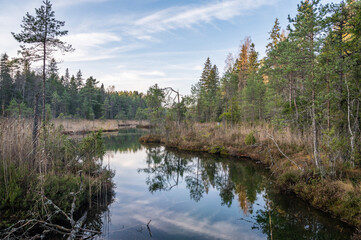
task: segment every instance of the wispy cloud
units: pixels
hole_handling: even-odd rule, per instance
[[[88,33],[81,33],[68,35],[63,38],[66,42],[71,42],[74,46],[78,47],[82,46],[91,47],[99,46],[112,42],[117,42],[121,41],[121,37],[120,37],[113,33],[99,32],[92,32]]]
[[[205,5],[193,5],[174,7],[164,9],[141,18],[137,20],[127,29],[129,33],[135,36],[148,36],[151,34],[166,31],[168,31],[179,28],[191,28],[196,25],[207,23],[211,23],[215,20],[229,20],[239,15],[247,13],[247,11],[252,10],[264,5],[270,5],[275,3],[279,0],[225,0],[221,1],[214,1]]]
[[[151,71],[147,71],[127,70],[126,71],[122,71],[117,73],[113,73],[109,75],[103,76],[102,79],[103,79],[110,83],[113,82],[113,83],[120,82],[128,82],[130,83],[147,81],[147,80],[155,78],[162,78],[166,75],[164,72],[156,70]]]
[[[111,58],[116,56],[113,54],[119,50],[118,46],[109,47],[108,45],[113,43],[114,44],[121,42],[122,38],[113,33],[101,32],[91,32],[89,33],[81,33],[73,34],[65,36],[62,40],[68,43],[71,43],[75,51],[71,53],[69,53],[62,57],[65,61],[90,61],[101,60]]]
[[[169,77],[169,74],[165,72],[157,70],[150,71],[144,70],[145,71],[137,70],[123,70],[125,71],[113,72],[109,74],[100,75],[99,77],[106,86],[114,85],[118,89],[137,90],[142,92],[146,92],[149,87],[155,83],[157,83],[163,87],[168,86],[172,83],[171,85],[176,88],[179,88],[179,84],[186,84],[190,85],[194,77],[188,74],[184,75],[180,77]]]
[[[61,1],[54,1],[54,6],[59,7],[66,7],[80,4],[89,3],[101,3],[109,0],[63,0]]]

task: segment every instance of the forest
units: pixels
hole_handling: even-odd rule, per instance
[[[259,160],[269,168],[282,191],[294,193],[312,205],[342,219],[355,226],[360,226],[361,220],[360,168],[361,164],[360,112],[361,90],[361,2],[349,0],[336,4],[321,5],[320,1],[302,1],[298,4],[296,17],[289,17],[289,25],[283,30],[277,18],[269,34],[266,56],[260,59],[250,36],[241,41],[239,53],[235,55],[229,54],[226,60],[226,69],[221,77],[217,67],[207,57],[199,80],[192,88],[192,95],[184,96],[180,102],[171,97],[171,108],[164,108],[162,102],[169,100],[168,94],[156,85],[150,88],[149,93],[156,95],[150,120],[160,125],[160,131],[141,138],[141,142],[161,142],[167,146],[190,151],[200,151],[228,156],[247,157]]]
[[[208,57],[204,64],[204,68],[198,83],[192,86],[192,95],[183,97],[181,103],[174,102],[173,111],[164,108],[164,114],[173,115],[174,120],[178,114],[181,119],[204,123],[207,122],[250,123],[254,125],[265,122],[270,124],[277,129],[291,128],[293,133],[305,138],[312,137],[312,154],[316,167],[323,170],[324,166],[332,170],[337,161],[352,166],[360,166],[361,154],[360,128],[361,74],[360,70],[361,58],[361,3],[357,1],[349,1],[338,4],[321,5],[318,1],[302,1],[298,6],[298,12],[296,16],[289,19],[289,24],[286,29],[282,30],[277,18],[269,34],[269,40],[265,57],[260,60],[250,37],[246,37],[241,43],[239,55],[234,56],[230,53],[225,61],[226,67],[224,74],[220,76],[216,65],[212,64]],[[161,102],[166,100],[164,92],[156,85],[150,88],[152,94],[158,94],[160,100],[158,106],[161,107]]]
[[[73,180],[73,192],[82,178],[78,171],[86,172],[89,182],[83,202],[90,202],[104,188],[97,189],[96,181],[101,179],[111,193],[113,173],[98,162],[105,153],[101,133],[89,135],[83,142],[76,143],[48,124],[52,118],[69,119],[90,119],[149,120],[153,127],[149,135],[141,137],[141,142],[155,142],[184,150],[201,151],[229,156],[245,157],[260,160],[271,172],[281,190],[294,193],[316,207],[325,211],[354,226],[361,226],[361,110],[361,1],[349,0],[339,3],[321,4],[320,0],[302,1],[298,4],[296,16],[289,16],[289,26],[281,26],[277,18],[270,30],[265,56],[261,59],[250,36],[243,39],[237,54],[229,53],[225,61],[226,66],[222,75],[208,56],[205,61],[199,80],[192,87],[191,94],[183,95],[170,86],[164,87],[155,84],[145,93],[117,90],[112,86],[107,88],[93,77],[84,78],[80,69],[75,75],[66,70],[63,76],[52,53],[58,51],[67,52],[74,51],[70,45],[59,39],[68,33],[63,29],[65,22],[56,20],[50,2],[46,0],[33,17],[28,13],[23,19],[21,33],[11,33],[20,44],[20,56],[11,58],[5,53],[1,54],[0,66],[1,118],[0,127],[1,173],[0,192],[4,193],[0,203],[0,210],[16,204],[19,209],[29,206],[21,198],[25,193],[23,186],[29,186],[29,179],[36,182],[34,188],[41,189],[44,196],[44,184],[49,187],[49,180],[60,181],[65,177]],[[9,147],[8,142],[15,142],[22,138],[21,143]],[[82,162],[79,152],[89,156]],[[52,188],[45,188],[46,193],[52,196]],[[54,173],[62,178],[52,180]],[[9,210],[8,214],[12,216],[17,213]],[[34,67],[41,62],[41,70]],[[72,208],[67,204],[64,208],[68,210]],[[35,197],[28,192],[27,198]],[[12,188],[17,190],[14,196]]]
[[[144,94],[136,91],[115,91],[114,86],[111,86],[105,89],[103,84],[99,86],[99,81],[91,77],[84,79],[80,70],[74,75],[71,76],[67,68],[64,75],[60,76],[56,61],[52,58],[47,66],[46,72],[45,91],[45,106],[47,119],[55,118],[72,119],[119,119],[123,120],[136,119],[141,120],[146,118],[146,113],[144,110],[146,106],[145,98]],[[31,68],[31,62],[29,59],[17,58],[10,59],[5,52],[1,57],[0,64],[1,73],[0,77],[1,81],[1,115],[8,117],[16,117],[21,116],[27,118],[33,116],[34,101],[37,94],[41,93],[42,83],[42,76],[37,74],[35,70]]]

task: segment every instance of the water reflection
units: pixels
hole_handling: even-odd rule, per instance
[[[146,130],[134,128],[130,128],[128,129],[121,129],[116,133],[107,133],[103,134],[104,136],[104,143],[108,151],[113,151],[114,153],[121,152],[136,152],[142,148],[141,144],[138,140],[140,136],[146,132],[148,131]]]
[[[110,168],[116,171],[114,179],[116,186],[115,202],[109,207],[107,224],[103,228],[104,233],[99,239],[150,239],[146,224],[151,220],[150,227],[153,239],[349,239],[352,232],[351,228],[311,208],[307,204],[292,196],[285,196],[274,190],[268,173],[263,166],[247,160],[225,158],[203,154],[188,153],[165,148],[157,145],[140,145],[138,141],[140,133],[123,133],[105,136],[106,145],[108,150],[105,159]]]
[[[347,239],[353,231],[347,225],[334,220],[311,208],[295,197],[282,195],[275,191],[268,174],[263,167],[247,160],[234,159],[230,160],[218,157],[198,154],[198,156],[157,146],[148,146],[146,152],[146,159],[147,167],[138,169],[138,173],[145,173],[148,190],[152,193],[159,191],[169,191],[179,185],[185,184],[191,200],[198,202],[213,189],[217,191],[221,200],[221,205],[230,208],[235,200],[242,211],[238,219],[240,224],[246,223],[250,225],[251,229],[260,231],[269,239]],[[210,215],[213,209],[209,209]]]
[[[150,192],[161,191],[168,191],[179,184],[185,182],[187,188],[191,199],[197,202],[202,198],[204,194],[208,194],[210,188],[216,189],[219,193],[221,200],[221,204],[230,207],[236,195],[237,196],[239,205],[245,214],[252,213],[252,204],[257,200],[257,194],[260,194],[265,187],[264,182],[266,182],[265,172],[251,164],[238,164],[239,159],[231,161],[208,155],[194,157],[194,154],[185,153],[173,150],[165,150],[164,147],[154,146],[148,146],[146,151],[147,155],[146,162],[148,166],[137,171],[147,174],[146,183]]]

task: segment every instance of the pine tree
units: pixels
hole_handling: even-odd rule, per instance
[[[317,168],[323,170],[322,164],[319,153],[319,129],[317,121],[318,116],[317,96],[316,96],[319,86],[319,81],[317,81],[316,53],[319,51],[319,47],[322,40],[320,38],[322,30],[322,20],[325,14],[319,7],[319,0],[314,0],[310,1],[302,1],[298,6],[298,12],[295,18],[289,20],[294,26],[289,27],[290,33],[289,38],[297,43],[297,45],[300,50],[296,56],[303,64],[305,80],[305,86],[309,92],[311,104],[311,116],[313,139],[313,149],[315,164]]]
[[[274,49],[281,40],[281,30],[278,18],[276,18],[274,25],[271,31],[270,33],[269,31],[270,36],[268,40],[272,41],[268,43],[266,47],[267,50],[265,51],[271,51],[269,50]]]
[[[68,31],[60,30],[64,25],[64,21],[55,20],[55,15],[52,9],[52,5],[49,0],[45,0],[40,8],[35,9],[36,15],[32,16],[28,12],[23,19],[21,26],[22,30],[19,34],[11,33],[17,41],[26,45],[21,45],[23,52],[27,52],[33,56],[34,60],[42,60],[43,100],[43,121],[45,124],[45,109],[46,95],[45,91],[46,77],[46,62],[55,50],[59,49],[65,52],[72,50],[71,45],[68,45],[58,38],[62,36],[67,35]]]

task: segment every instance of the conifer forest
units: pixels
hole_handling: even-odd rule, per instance
[[[66,55],[78,50],[63,38],[69,34],[67,21],[58,20],[55,8],[49,0],[44,0],[39,8],[28,10],[19,23],[21,30],[7,33],[19,44],[18,55],[9,56],[6,48],[0,50],[0,239],[100,239],[129,239],[132,235],[126,235],[128,227],[123,225],[122,235],[103,235],[106,215],[120,199],[124,187],[117,177],[119,169],[113,170],[108,160],[110,156],[144,151],[147,156],[146,165],[141,165],[134,174],[145,174],[150,200],[159,191],[178,191],[184,177],[184,187],[191,200],[202,204],[202,197],[213,191],[219,191],[222,207],[232,208],[232,199],[238,199],[243,215],[238,220],[251,216],[247,223],[265,239],[361,239],[361,0],[348,0],[326,3],[320,0],[304,0],[298,3],[296,14],[290,14],[285,26],[277,17],[269,30],[264,53],[259,53],[249,31],[238,37],[240,44],[237,52],[228,54],[223,63],[215,63],[210,54],[200,63],[199,78],[193,80],[190,93],[182,92],[169,81],[149,82],[147,92],[119,89],[114,85],[105,85],[100,77],[84,76],[81,69],[75,72],[69,71],[70,63],[57,58],[59,52]],[[316,220],[309,221],[316,235],[311,235],[308,225],[295,233],[298,237],[287,235],[295,229],[302,214],[291,214],[276,198],[301,199],[309,206],[346,226],[344,238],[323,228]],[[129,221],[136,226],[133,231],[158,239],[171,239],[177,235],[165,235],[155,213],[141,223]],[[235,235],[194,235],[178,235],[178,237],[196,239],[233,239]],[[75,123],[85,137],[70,136],[67,125]],[[139,132],[133,129],[122,132],[122,128],[131,124],[148,128]],[[252,208],[262,194],[263,215]],[[245,157],[263,166],[239,166]],[[98,128],[95,122],[105,125],[111,121],[114,129]],[[242,176],[258,178],[252,186]],[[109,136],[102,131],[116,131],[117,137]],[[91,123],[86,130],[85,121]],[[157,17],[150,14],[149,19]]]

